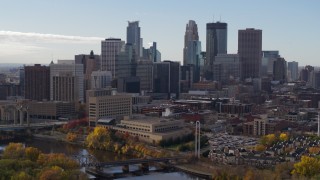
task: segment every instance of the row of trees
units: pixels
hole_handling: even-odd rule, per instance
[[[0,159],[0,179],[26,180],[37,179],[43,180],[52,179],[86,179],[86,175],[79,171],[79,166],[77,162],[69,158],[63,154],[45,154],[36,148],[30,147],[25,147],[20,143],[10,143],[5,149],[2,156],[2,159]]]
[[[288,140],[289,136],[285,133],[282,133],[278,135],[273,134],[269,134],[261,137],[260,140],[259,144],[256,145],[255,150],[258,151],[263,151],[268,147],[272,146],[274,144],[279,141],[284,141]]]
[[[90,148],[111,151],[120,154],[134,155],[135,156],[140,157],[149,156],[158,157],[162,157],[166,156],[166,154],[158,150],[148,147],[142,143],[139,142],[139,138],[135,137],[132,137],[127,134],[122,134],[115,131],[111,129],[107,129],[103,127],[95,127],[93,131],[87,136],[86,141],[86,145]]]

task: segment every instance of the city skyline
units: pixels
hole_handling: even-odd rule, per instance
[[[281,56],[288,61],[298,61],[300,66],[309,65],[319,66],[317,54],[317,48],[320,44],[320,39],[318,34],[320,27],[316,22],[320,14],[317,10],[320,2],[312,1],[280,1],[257,2],[249,0],[238,2],[228,1],[224,2],[216,1],[203,1],[199,2],[187,1],[165,1],[149,3],[143,0],[138,2],[122,1],[96,1],[92,2],[82,1],[66,1],[45,2],[32,0],[27,2],[21,1],[6,1],[2,3],[4,7],[3,14],[0,18],[1,23],[0,30],[0,63],[14,63],[31,64],[36,63],[49,64],[52,58],[55,62],[59,59],[73,59],[75,54],[87,54],[93,49],[95,54],[101,54],[101,40],[111,37],[125,39],[126,33],[127,21],[139,21],[144,47],[148,47],[148,43],[157,41],[157,47],[161,53],[163,60],[170,60],[183,62],[183,54],[185,25],[190,20],[194,20],[198,24],[199,39],[202,43],[202,51],[206,50],[206,23],[219,21],[228,23],[228,53],[235,54],[238,50],[238,29],[254,28],[262,30],[262,50],[279,50]]]

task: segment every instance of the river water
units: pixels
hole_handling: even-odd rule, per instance
[[[104,162],[129,159],[132,157],[129,157],[110,152],[97,150],[87,149],[77,145],[67,144],[67,143],[49,140],[37,139],[28,139],[24,140],[14,140],[14,142],[19,142],[23,143],[27,147],[34,147],[40,149],[44,153],[63,153],[69,156],[80,155],[85,155],[89,154],[95,156],[98,161]],[[202,179],[191,175],[187,174],[183,172],[170,172],[166,173],[158,172],[152,172],[142,176],[135,176],[123,178],[118,178],[124,180],[124,179],[135,180],[147,180],[151,179],[156,180],[163,180],[161,179],[170,180],[195,180]],[[122,172],[122,167],[111,167],[113,168],[104,169],[105,172],[120,173]],[[0,142],[0,152],[10,143],[8,142]],[[130,171],[138,170],[139,166],[137,165],[130,165]],[[151,166],[150,171],[156,168]]]

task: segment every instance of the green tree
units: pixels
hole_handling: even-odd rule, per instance
[[[32,161],[37,161],[38,157],[40,154],[41,153],[40,150],[36,149],[38,148],[31,147],[27,147],[26,149],[25,147],[25,157],[28,159]]]
[[[23,157],[24,155],[24,149],[23,144],[19,143],[9,143],[9,144],[5,149],[3,153],[3,158],[13,159],[17,159]]]

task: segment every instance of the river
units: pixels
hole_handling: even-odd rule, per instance
[[[40,150],[45,153],[63,153],[69,156],[78,155],[84,155],[89,154],[95,156],[98,161],[104,162],[129,159],[130,157],[125,156],[110,152],[98,150],[87,149],[77,145],[67,144],[67,143],[49,140],[37,139],[28,139],[24,140],[14,140],[14,142],[19,142],[23,143],[27,147],[34,147]],[[191,175],[187,174],[183,172],[170,172],[166,173],[158,172],[153,172],[142,176],[136,176],[121,178],[122,180],[126,179],[131,180],[147,180],[149,179],[160,180],[164,179],[169,180],[195,180],[202,179]],[[105,172],[114,172],[112,173],[122,172],[122,167],[111,167],[113,168],[104,169]],[[0,152],[7,146],[9,142],[0,142]],[[130,170],[136,170],[139,168],[138,165],[130,165]],[[156,167],[150,167],[151,170]]]

